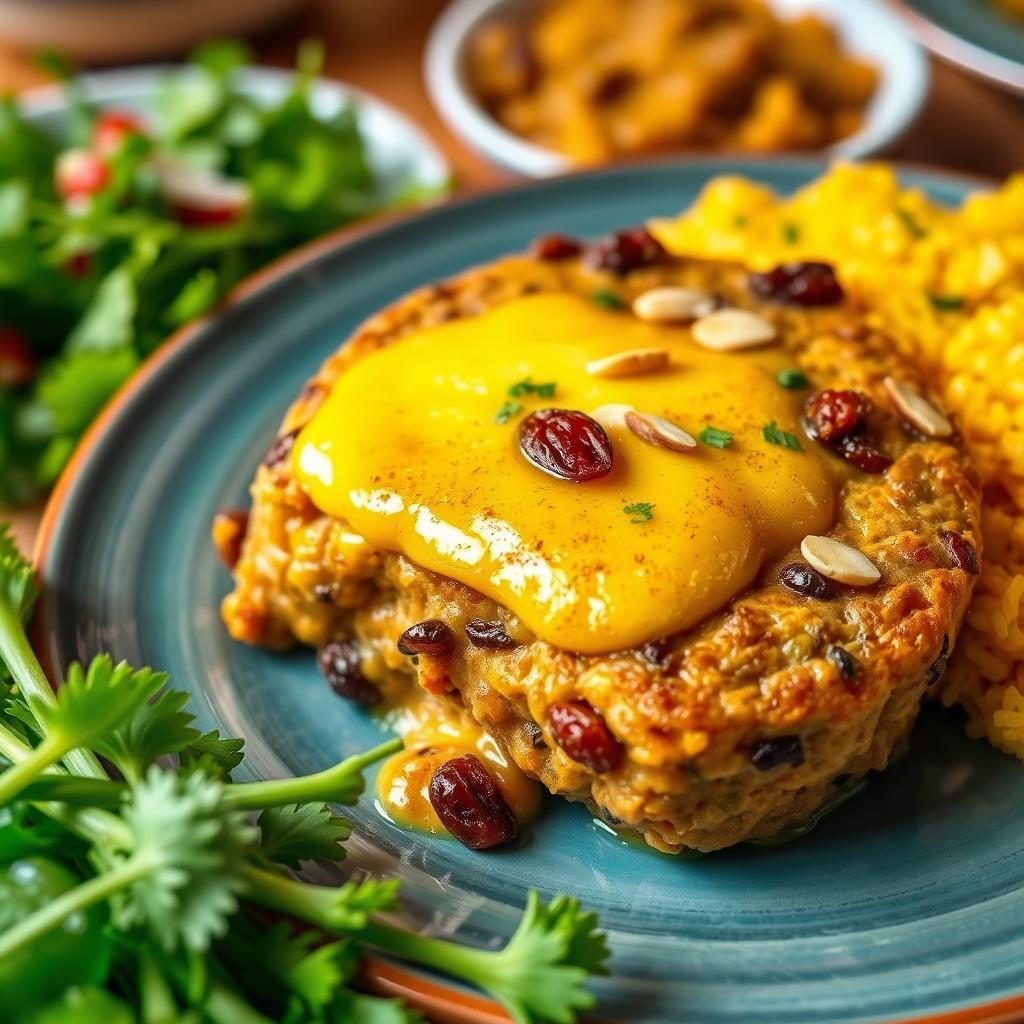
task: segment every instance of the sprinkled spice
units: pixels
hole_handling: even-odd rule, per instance
[[[626,304],[624,300],[614,292],[605,289],[601,289],[592,293],[591,298],[597,305],[609,310],[620,310],[625,308]]]
[[[731,445],[733,441],[733,433],[729,431],[720,429],[710,425],[702,429],[698,436],[700,441],[706,445],[717,448],[723,449]]]
[[[762,741],[753,748],[750,758],[752,764],[758,771],[767,771],[783,765],[787,765],[795,767],[803,764],[805,759],[801,741],[798,735],[779,737]]]
[[[641,524],[650,521],[653,517],[654,504],[647,502],[636,502],[624,507],[623,512],[631,517],[630,522],[634,524]]]
[[[956,311],[962,309],[965,304],[965,298],[957,296],[941,295],[933,293],[929,293],[928,297],[930,303],[935,310],[940,311]]]
[[[763,426],[762,431],[763,438],[771,444],[786,448],[793,451],[803,451],[803,447],[797,438],[793,434],[783,430],[777,426],[775,420]]]
[[[524,407],[519,403],[510,401],[506,401],[500,408],[495,416],[495,422],[499,424],[507,424],[511,418],[521,412]]]
[[[835,665],[844,680],[851,680],[856,676],[858,669],[857,659],[844,648],[838,645],[830,645],[825,653],[827,659]]]
[[[804,373],[797,369],[782,369],[777,375],[776,379],[778,384],[785,389],[799,389],[808,386],[808,379]]]
[[[556,390],[556,382],[534,383],[529,377],[509,387],[507,393],[511,398],[516,398],[531,394],[546,398],[554,397]]]

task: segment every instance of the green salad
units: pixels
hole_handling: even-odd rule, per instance
[[[401,196],[385,189],[369,168],[355,108],[325,120],[313,114],[308,93],[323,57],[318,43],[301,46],[294,86],[277,104],[262,106],[239,90],[238,73],[251,57],[241,44],[220,41],[199,48],[187,67],[161,80],[150,114],[144,118],[130,110],[94,109],[69,70],[51,58],[50,68],[65,80],[70,112],[66,137],[52,138],[21,115],[13,98],[0,98],[0,504],[28,500],[52,484],[85,428],[131,371],[173,331],[209,311],[236,283],[262,265],[315,236],[382,209],[424,198],[431,190],[412,183]]]
[[[412,1024],[421,1018],[401,1003],[364,994],[352,985],[363,949],[373,947],[479,987],[501,1003],[517,1024],[569,1024],[595,1001],[583,985],[589,974],[604,973],[608,951],[594,915],[563,894],[546,903],[531,892],[523,917],[504,950],[483,950],[401,930],[388,917],[400,908],[398,880],[362,875],[335,887],[304,882],[293,872],[302,864],[340,861],[352,826],[333,808],[355,802],[364,788],[364,770],[401,746],[397,739],[310,776],[264,782],[232,782],[231,774],[242,760],[242,741],[196,730],[183,693],[168,688],[166,675],[98,656],[87,666],[71,664],[64,685],[54,695],[24,632],[38,592],[34,574],[0,525],[0,1019],[6,1024]]]

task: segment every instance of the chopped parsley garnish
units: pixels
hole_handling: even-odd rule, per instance
[[[495,416],[495,422],[499,424],[507,424],[511,418],[522,411],[523,407],[520,403],[507,401],[500,408]]]
[[[611,310],[619,310],[624,308],[626,303],[617,293],[604,289],[593,292],[591,298],[595,303],[603,308]]]
[[[777,383],[782,387],[786,389],[798,389],[808,386],[808,380],[805,374],[801,370],[789,368],[780,371],[777,375]]]
[[[703,443],[709,446],[722,449],[731,445],[733,440],[733,433],[729,431],[719,429],[709,425],[702,429],[699,435],[699,440]]]
[[[910,212],[901,208],[897,208],[896,213],[905,226],[910,235],[916,240],[922,239],[928,235],[928,230],[922,226]]]
[[[775,420],[763,426],[762,433],[765,440],[770,443],[794,451],[802,451],[803,447],[795,435],[779,428]]]
[[[928,297],[933,308],[939,311],[954,311],[962,309],[966,301],[963,297],[955,296],[941,295],[930,293]]]
[[[510,397],[516,398],[532,394],[546,398],[554,397],[556,389],[556,382],[548,382],[536,384],[532,382],[529,377],[509,387],[507,393]]]
[[[630,522],[634,524],[641,524],[650,521],[653,517],[654,504],[649,502],[636,502],[624,507],[623,512],[631,517]]]
[[[787,222],[782,225],[782,232],[783,240],[788,244],[794,244],[800,240],[800,229],[798,225]]]

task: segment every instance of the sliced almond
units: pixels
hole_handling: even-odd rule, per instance
[[[591,412],[590,416],[595,420],[607,431],[613,429],[626,427],[626,415],[635,410],[631,405],[619,403],[609,403],[598,407]]]
[[[949,419],[938,410],[911,386],[892,377],[885,377],[884,383],[887,393],[898,412],[912,425],[928,437],[941,438],[950,436],[953,432],[953,426]]]
[[[625,414],[625,422],[629,429],[646,443],[678,452],[687,452],[697,447],[697,442],[692,436],[670,421],[657,415],[631,410]]]
[[[638,376],[655,372],[665,368],[669,362],[669,355],[666,350],[658,348],[642,348],[622,352],[588,362],[585,367],[588,374],[604,378],[614,378]]]
[[[725,308],[713,312],[697,320],[691,328],[695,340],[706,348],[717,351],[734,351],[763,345],[774,340],[777,335],[774,326],[759,315],[746,310]]]
[[[665,286],[651,289],[638,296],[632,304],[632,310],[637,317],[646,321],[660,323],[685,322],[707,315],[716,308],[716,300],[710,295],[698,289],[674,286]]]
[[[857,549],[828,537],[809,535],[801,543],[801,551],[804,557],[811,566],[826,577],[853,586],[865,586],[877,582],[882,574],[869,558]]]

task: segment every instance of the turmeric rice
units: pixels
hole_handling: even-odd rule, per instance
[[[862,298],[882,324],[901,324],[898,344],[904,355],[925,370],[966,440],[984,487],[983,524],[985,562],[959,643],[943,678],[942,701],[966,709],[970,736],[987,738],[996,748],[1024,759],[1024,174],[1017,174],[996,191],[972,194],[958,210],[933,203],[922,190],[902,188],[895,171],[884,165],[841,165],[791,197],[780,197],[760,184],[729,176],[711,182],[693,207],[675,219],[653,222],[650,230],[674,254],[737,259],[763,269],[785,260],[824,260],[836,267],[848,293]]]

